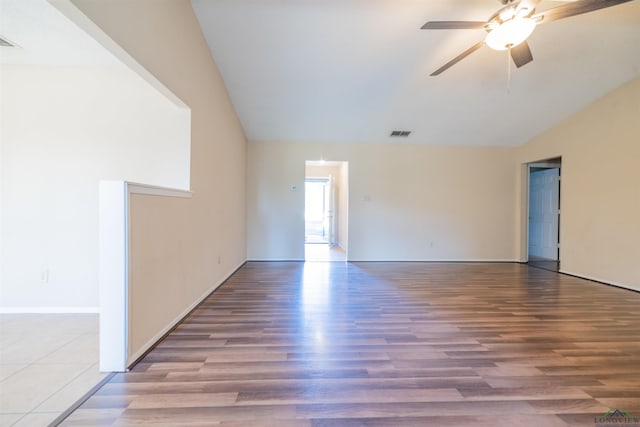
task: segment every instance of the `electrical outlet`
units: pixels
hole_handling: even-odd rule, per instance
[[[217,259],[217,264],[221,264],[221,256],[218,256]]]
[[[48,283],[49,281],[49,269],[43,268],[41,271],[41,282],[44,283]]]

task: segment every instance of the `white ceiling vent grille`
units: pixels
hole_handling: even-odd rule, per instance
[[[393,130],[390,135],[392,137],[408,137],[411,133],[411,131],[401,130]]]
[[[0,34],[0,47],[15,47],[15,45],[2,36]]]

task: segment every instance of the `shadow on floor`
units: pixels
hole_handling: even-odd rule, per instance
[[[560,262],[557,260],[552,260],[543,258],[533,257],[529,257],[528,265],[532,267],[539,268],[555,272],[559,272]]]

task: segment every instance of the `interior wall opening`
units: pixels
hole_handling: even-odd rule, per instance
[[[330,180],[327,178],[305,178],[305,244],[336,244],[330,239],[331,225],[329,221],[332,215],[331,210],[331,201],[328,199],[332,196],[330,186]]]
[[[543,268],[559,272],[560,264],[560,222],[561,208],[560,204],[561,174],[561,158],[555,158],[528,164],[528,235],[527,244],[528,264],[535,267]]]
[[[305,261],[347,261],[348,221],[348,163],[341,161],[305,161]]]

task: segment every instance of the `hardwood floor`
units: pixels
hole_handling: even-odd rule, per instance
[[[247,263],[129,373],[117,375],[65,421],[64,426],[144,425],[165,426],[467,426],[595,426],[595,419],[611,409],[623,409],[640,416],[640,294],[519,264],[445,263],[259,263]]]

